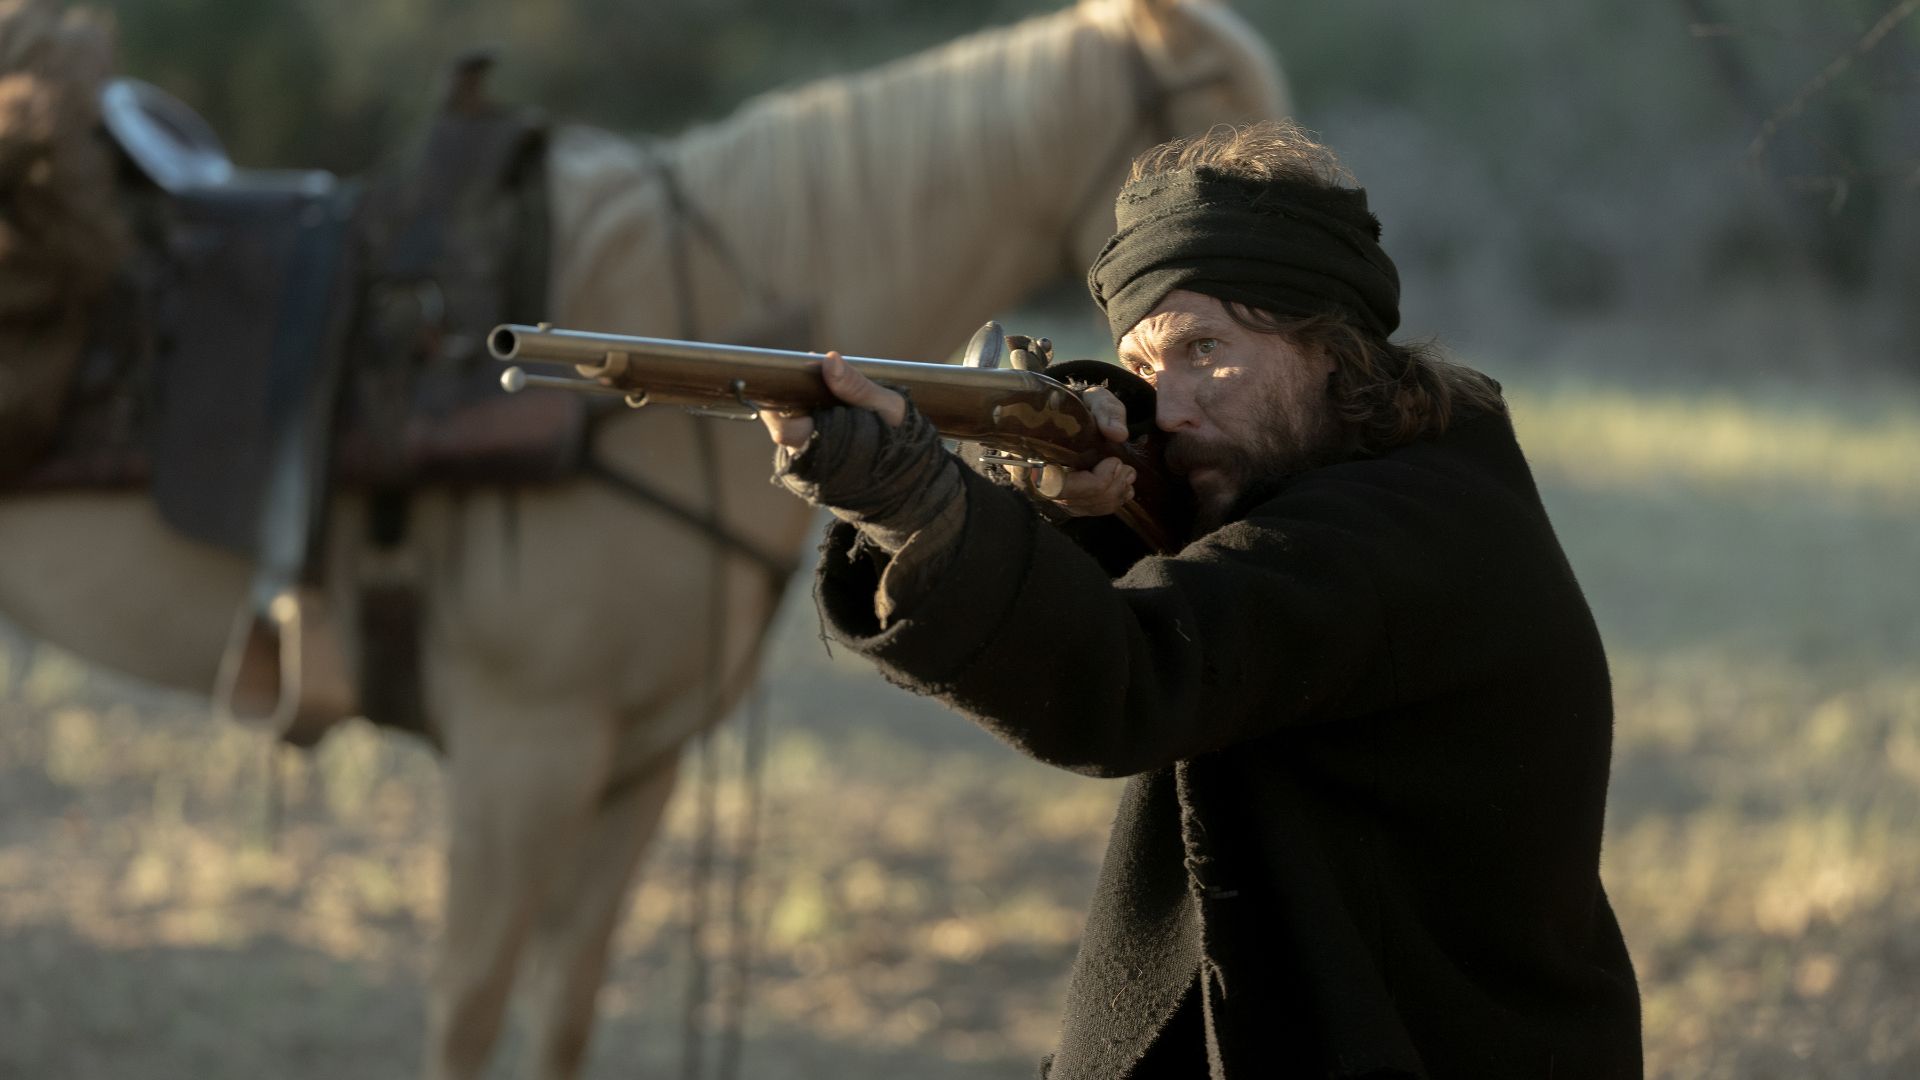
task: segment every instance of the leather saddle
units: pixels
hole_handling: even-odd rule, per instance
[[[145,83],[116,78],[101,93],[104,133],[123,158],[122,200],[139,249],[96,309],[64,424],[51,452],[10,486],[24,490],[149,486],[164,521],[185,535],[241,555],[255,566],[253,585],[236,623],[216,700],[224,710],[306,742],[358,703],[319,600],[319,557],[330,490],[358,486],[392,512],[417,485],[528,485],[575,476],[586,442],[586,406],[573,395],[503,395],[481,344],[496,323],[542,319],[548,263],[543,115],[489,101],[483,85],[492,57],[475,53],[457,62],[439,111],[397,168],[352,181],[318,170],[250,170],[233,165],[212,128],[186,105]]]

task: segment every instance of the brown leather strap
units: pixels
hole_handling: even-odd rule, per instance
[[[704,535],[714,543],[753,562],[774,579],[782,582],[794,572],[798,564],[796,559],[772,554],[728,529],[711,514],[699,511],[667,495],[643,481],[616,471],[602,461],[589,456],[582,467],[586,475],[648,505],[659,512]]]

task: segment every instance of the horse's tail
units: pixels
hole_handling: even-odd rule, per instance
[[[98,93],[113,66],[114,29],[106,19],[85,9],[63,10],[57,0],[0,0],[0,475],[30,456],[51,433],[70,373],[84,340],[83,307],[107,284],[130,247],[129,234],[115,201],[115,167],[111,149],[99,134]]]

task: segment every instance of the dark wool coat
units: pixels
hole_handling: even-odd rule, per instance
[[[873,612],[880,565],[842,524],[829,531],[817,595],[830,634],[873,659],[893,682],[948,703],[1034,758],[1083,774],[1128,778],[1072,979],[1051,1080],[1113,1080],[1122,1076],[1227,1077],[1635,1078],[1641,1075],[1638,993],[1628,954],[1597,875],[1613,721],[1603,646],[1505,417],[1478,416],[1436,440],[1310,471],[1273,486],[1242,516],[1172,556],[1143,558],[1116,580],[1015,494],[968,473],[966,525],[952,561],[882,629]]]

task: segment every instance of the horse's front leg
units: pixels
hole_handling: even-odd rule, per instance
[[[559,700],[521,701],[497,679],[473,671],[443,683],[447,707],[438,710],[446,743],[450,834],[444,927],[430,988],[426,1075],[435,1080],[462,1080],[482,1074],[499,1032],[520,951],[555,876],[565,872],[590,832],[612,760],[617,721],[605,705]]]
[[[572,1080],[580,1073],[596,1017],[596,1000],[608,967],[611,944],[627,905],[636,868],[659,827],[675,781],[680,750],[678,737],[667,742],[662,736],[694,727],[691,711],[684,718],[658,712],[631,718],[617,768],[596,809],[583,843],[575,847],[538,908],[528,944],[522,996],[532,1022],[532,1075],[547,1080]]]

